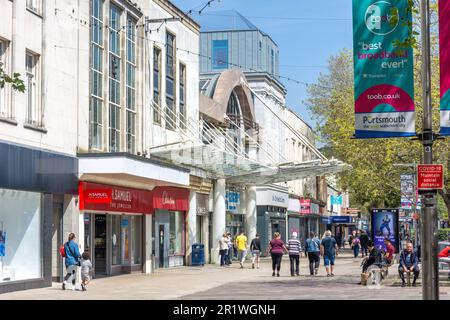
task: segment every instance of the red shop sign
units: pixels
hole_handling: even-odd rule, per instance
[[[136,213],[151,214],[151,202],[152,196],[150,191],[148,191],[97,184],[86,182],[79,182],[79,210],[91,210],[117,212]]]
[[[310,214],[311,212],[311,200],[309,199],[300,199],[300,206],[301,204],[300,213],[303,214]]]
[[[153,210],[160,209],[174,211],[189,211],[189,191],[188,189],[173,187],[157,187],[152,190],[153,206]]]

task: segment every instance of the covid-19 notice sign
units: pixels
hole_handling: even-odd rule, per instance
[[[408,22],[412,21],[412,15],[408,9],[408,0],[353,0],[354,61],[355,109],[355,138],[379,138],[415,136],[415,118],[413,72],[413,52],[411,47],[405,47],[396,46],[394,42],[405,40],[409,34]]]
[[[450,135],[450,18],[450,0],[442,0],[438,2],[439,6],[439,31],[440,53],[440,124],[441,128],[440,133],[442,135]]]

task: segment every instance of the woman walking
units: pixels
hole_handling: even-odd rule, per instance
[[[77,270],[80,265],[80,260],[81,256],[79,251],[78,246],[75,241],[76,237],[74,233],[70,233],[68,237],[68,241],[64,244],[65,256],[65,264],[67,272],[62,285],[62,289],[65,290],[69,279],[71,279],[72,285],[72,290],[76,291]]]
[[[361,241],[360,240],[359,235],[357,235],[353,238],[352,243],[352,245],[354,253],[354,258],[356,259],[358,257],[359,253],[360,245]]]
[[[274,239],[270,241],[269,245],[268,250],[271,254],[272,260],[272,269],[273,271],[272,276],[275,276],[275,270],[277,270],[277,274],[278,278],[280,276],[279,271],[280,273],[281,263],[283,253],[288,252],[288,251],[284,243],[281,239],[281,236],[279,232],[275,232],[274,237]]]

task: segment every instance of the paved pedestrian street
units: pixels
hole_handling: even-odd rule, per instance
[[[281,277],[271,277],[271,260],[266,258],[262,260],[261,269],[251,269],[251,263],[248,259],[244,269],[240,269],[238,262],[234,262],[230,267],[221,267],[213,265],[206,265],[202,267],[183,267],[160,270],[151,275],[135,274],[96,279],[91,282],[86,292],[67,290],[61,290],[61,284],[54,282],[53,287],[8,293],[0,295],[0,300],[19,299],[37,299],[56,300],[77,299],[81,300],[112,299],[128,299],[132,300],[147,299],[163,299],[167,300],[180,299],[194,299],[198,300],[217,299],[236,300],[249,299],[253,300],[278,299],[331,299],[335,300],[358,299],[382,299],[386,300],[405,299],[421,299],[421,286],[401,288],[396,270],[397,266],[391,267],[388,279],[380,289],[369,289],[365,286],[358,285],[360,278],[360,258],[355,260],[349,253],[338,256],[336,263],[335,276],[328,278],[322,263],[317,276],[309,276],[306,257],[301,258],[301,268],[299,277],[290,277],[288,256],[283,257]],[[450,300],[450,284],[446,281],[441,281],[440,299]]]

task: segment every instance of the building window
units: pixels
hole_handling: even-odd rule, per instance
[[[127,148],[127,152],[135,154],[136,134],[136,101],[136,82],[135,78],[136,70],[136,45],[135,38],[136,22],[131,17],[127,17],[127,48],[126,71],[126,101],[127,127],[126,132]]]
[[[161,124],[161,67],[161,50],[155,47],[153,50],[153,120],[155,124]]]
[[[131,264],[140,264],[141,262],[142,250],[141,246],[142,240],[142,218],[139,216],[131,216],[131,234],[132,238],[131,255],[131,260],[132,258]]]
[[[175,52],[175,36],[167,32],[166,37],[166,118],[165,116],[166,124],[166,128],[170,130],[175,130],[176,125],[175,110],[175,94],[174,90],[175,76],[175,66],[174,62]]]
[[[109,35],[109,110],[110,114],[109,119],[109,152],[120,152],[120,115],[121,111],[120,102],[120,90],[121,86],[120,67],[121,63],[120,48],[120,11],[116,6],[112,5],[110,6]]]
[[[122,263],[121,254],[121,216],[119,215],[111,215],[111,230],[112,238],[111,236],[112,244],[111,242],[112,254],[112,265],[119,265]]]
[[[92,0],[91,34],[91,92],[89,120],[90,120],[89,135],[89,149],[102,149],[102,129],[103,89],[103,55],[104,51],[103,46],[103,0]]]
[[[184,131],[186,128],[186,67],[184,64],[180,64],[180,73],[179,94],[179,106],[180,122],[180,126]]]
[[[184,237],[184,212],[169,212],[170,222],[169,250],[169,255],[184,255],[184,245],[183,241]]]
[[[26,64],[27,102],[27,110],[26,123],[30,125],[41,127],[43,126],[42,121],[42,116],[40,110],[39,95],[39,78],[38,80],[39,72],[38,68],[39,66],[39,56],[28,52],[26,54]]]
[[[271,49],[271,65],[270,67],[272,68],[270,69],[271,71],[272,76],[274,73],[275,57],[274,59],[274,51],[275,50]]]
[[[29,9],[39,14],[43,13],[41,12],[42,4],[42,0],[27,0],[26,2],[26,6],[28,10]]]
[[[0,87],[0,118],[9,118],[10,116],[7,104],[6,86],[2,87],[4,88]],[[8,66],[6,63],[6,56],[7,42],[5,41],[0,40],[0,66],[5,74],[8,74]]]

